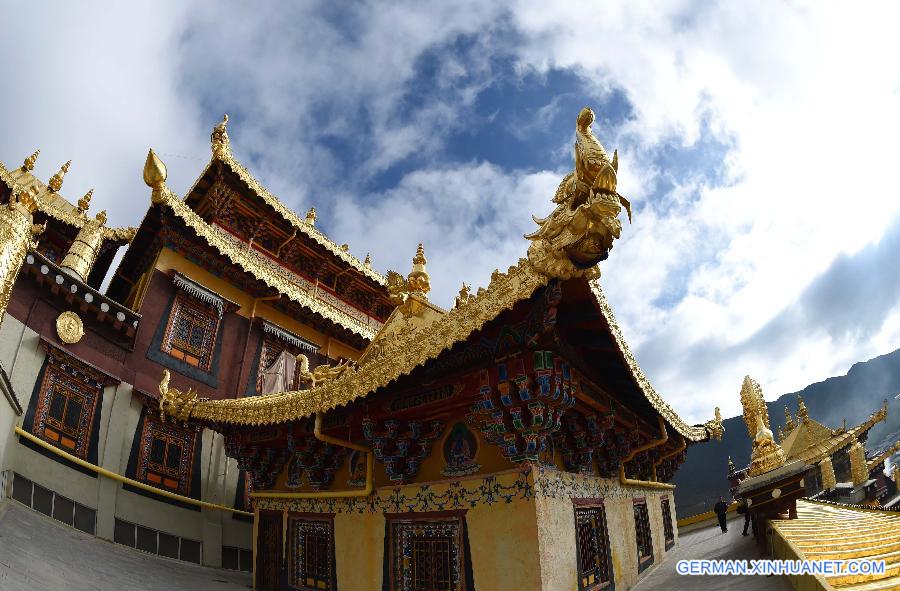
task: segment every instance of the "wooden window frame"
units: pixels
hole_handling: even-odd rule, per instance
[[[162,423],[150,414],[146,413],[143,420],[142,431],[138,442],[136,479],[161,489],[166,490],[187,496],[191,496],[193,474],[198,432],[168,423]],[[181,448],[180,466],[176,469],[166,465],[171,444]],[[151,455],[153,445],[155,440],[164,440],[165,446],[162,465],[152,460]]]
[[[649,514],[646,498],[642,497],[633,499],[633,507],[636,541],[638,564],[638,572],[640,573],[652,564],[655,560],[653,548],[653,544],[652,527],[650,523]],[[641,530],[646,529],[647,538],[646,542],[646,546],[649,550],[649,554],[642,554],[643,548]],[[646,527],[645,529],[639,521],[646,519]]]
[[[315,514],[291,512],[288,516],[287,529],[288,557],[287,571],[288,583],[291,588],[300,591],[333,591],[337,589],[335,557],[334,514]],[[317,577],[310,577],[305,559],[307,555],[306,541],[310,535],[325,536],[327,548],[324,550],[327,573],[324,581]]]
[[[47,357],[41,377],[36,387],[33,420],[30,428],[32,433],[51,444],[81,459],[89,459],[91,441],[96,424],[97,409],[101,402],[104,387],[108,382],[108,377],[80,361],[47,345]],[[67,425],[66,420],[72,404],[77,401],[80,406],[74,426]],[[51,413],[56,396],[64,399],[61,419],[54,417]]]
[[[576,555],[578,586],[578,591],[613,591],[615,584],[615,574],[611,554],[611,548],[608,524],[606,517],[605,505],[602,499],[572,499],[573,505],[573,515],[575,524],[576,546]],[[602,571],[602,567],[599,563],[593,571],[587,571],[582,568],[581,557],[582,547],[579,532],[580,518],[592,511],[597,511],[601,520],[601,531],[597,531],[596,525],[591,527],[594,542],[597,546],[597,554],[603,552],[609,579],[605,580],[594,571]]]
[[[455,541],[455,548],[452,544],[447,550],[450,556],[449,563],[451,568],[450,591],[464,591],[468,589],[465,544],[465,510],[421,513],[385,514],[388,549],[386,557],[388,564],[389,588],[393,591],[409,591],[413,588],[409,579],[411,567],[404,569],[402,564],[413,565],[412,547],[404,551],[401,547],[406,541],[403,536],[411,535],[406,530],[421,532],[426,529],[436,530],[441,527],[448,528],[443,537]],[[419,536],[428,539],[432,536]]]
[[[160,347],[162,352],[200,371],[207,373],[211,372],[214,359],[221,319],[217,309],[211,305],[191,297],[183,292],[178,292],[174,297]],[[175,333],[178,322],[184,319],[190,320],[199,316],[204,316],[205,324],[196,321],[193,326],[202,329],[204,333],[202,350],[191,350],[190,343],[180,344]]]

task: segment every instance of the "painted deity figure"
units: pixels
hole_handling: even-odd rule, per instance
[[[452,477],[474,474],[482,467],[474,461],[477,451],[477,441],[473,433],[468,429],[464,423],[460,422],[455,424],[444,443],[444,457],[447,464],[441,474]]]

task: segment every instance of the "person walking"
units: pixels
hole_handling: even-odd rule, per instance
[[[744,497],[742,500],[740,508],[742,513],[744,514],[744,525],[742,535],[747,537],[748,533],[748,528],[750,528],[752,524],[751,516],[750,511],[750,506],[751,502],[748,498]],[[755,525],[753,525],[752,528],[753,533],[755,534]]]
[[[729,506],[724,502],[723,497],[720,496],[718,501],[714,507],[714,511],[717,516],[719,525],[723,533],[727,533],[726,513]]]

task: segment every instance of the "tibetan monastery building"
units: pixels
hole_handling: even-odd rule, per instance
[[[75,527],[138,550],[214,566],[252,570],[255,589],[488,591],[628,589],[664,558],[678,540],[671,480],[691,444],[722,435],[721,417],[694,426],[686,424],[650,385],[628,348],[599,284],[599,268],[621,231],[620,213],[631,206],[616,190],[617,154],[610,158],[590,130],[595,115],[586,108],[577,117],[574,167],[552,198],[557,207],[528,238],[527,255],[474,292],[464,285],[450,311],[432,303],[425,250],[420,244],[407,275],[377,272],[317,230],[315,209],[300,218],[258,183],[233,157],[225,120],[212,131],[212,159],[183,199],[166,187],[166,167],[151,150],[142,175],[150,189],[149,208],[139,228],[107,228],[105,212],[89,213],[90,193],[74,204],[60,193],[68,163],[45,184],[31,174],[37,153],[16,168],[0,167],[0,386],[7,400],[0,413],[0,460],[7,496]],[[126,248],[118,269],[110,269],[116,253]],[[99,288],[111,270],[108,290]]]

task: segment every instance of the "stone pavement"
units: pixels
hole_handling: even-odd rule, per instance
[[[684,559],[740,559],[751,560],[761,558],[756,547],[752,536],[743,537],[741,533],[743,526],[743,516],[728,522],[728,533],[722,533],[717,524],[690,532],[680,536],[678,547],[668,554],[664,562],[656,567],[634,587],[635,591],[668,591],[673,589],[684,590],[721,591],[725,590],[756,591],[793,591],[793,587],[785,576],[683,576],[676,573],[675,566],[678,561]]]
[[[11,501],[0,504],[0,591],[40,591],[149,590],[232,591],[249,589],[252,577],[246,573],[204,567],[180,561],[153,556],[109,542],[101,540],[64,525]]]

